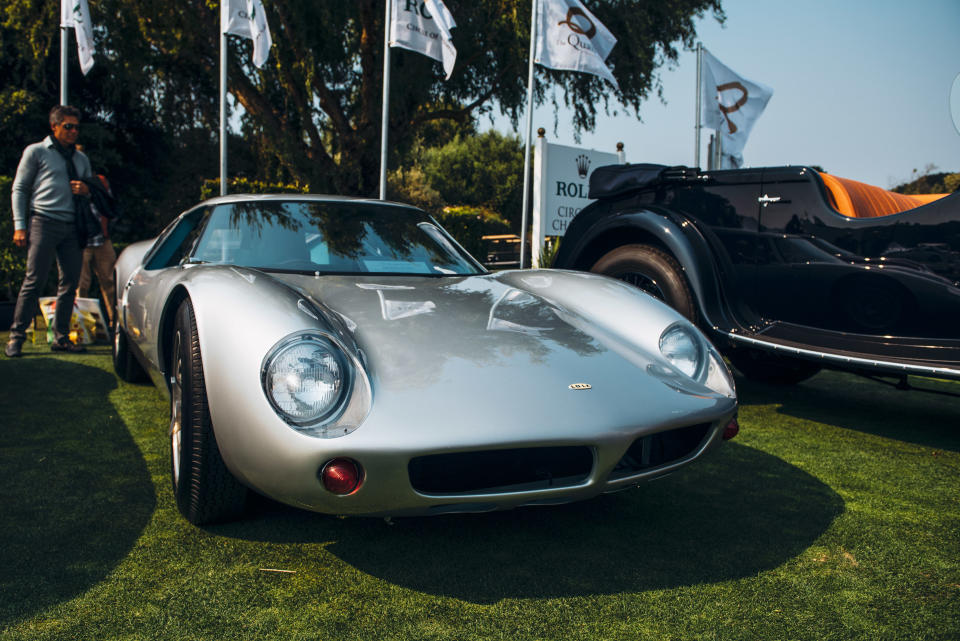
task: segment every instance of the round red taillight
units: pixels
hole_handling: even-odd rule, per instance
[[[342,495],[350,494],[358,488],[362,480],[362,472],[358,463],[349,458],[338,458],[328,461],[322,468],[319,475],[324,488],[333,494]]]
[[[723,440],[729,440],[735,437],[739,432],[739,425],[736,418],[733,418],[727,425],[724,429],[722,436]]]

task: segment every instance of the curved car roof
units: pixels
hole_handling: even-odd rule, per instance
[[[416,208],[411,205],[393,201],[387,201],[374,198],[319,194],[279,193],[269,193],[267,194],[231,194],[209,198],[201,203],[211,205],[241,202],[270,201],[282,201],[289,200],[323,202],[349,202],[375,205],[394,206],[409,208]]]

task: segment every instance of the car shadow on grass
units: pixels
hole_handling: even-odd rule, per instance
[[[65,359],[29,354],[18,360],[0,359],[0,414],[3,425],[0,431],[0,584],[0,628],[13,621],[34,615],[50,606],[79,595],[101,581],[127,555],[150,518],[155,506],[154,488],[143,457],[107,396],[116,386],[116,379],[102,370]]]
[[[941,450],[960,451],[960,398],[915,390],[899,390],[882,383],[847,373],[825,371],[800,384],[791,386],[773,385],[737,378],[738,397],[741,405],[779,405],[778,412],[785,415]],[[911,385],[947,392],[960,393],[960,383],[910,378]]]
[[[549,598],[645,591],[747,578],[790,561],[812,544],[844,509],[842,498],[817,479],[778,458],[750,447],[728,444],[712,456],[673,475],[635,489],[563,506],[525,508],[488,514],[396,519],[392,526],[379,519],[328,517],[268,504],[248,521],[211,528],[218,535],[270,542],[329,542],[325,549],[361,572],[412,590],[479,603],[490,603],[509,598]]]

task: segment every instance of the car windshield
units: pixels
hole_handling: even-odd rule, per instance
[[[220,205],[213,207],[190,257],[191,262],[221,263],[272,271],[319,273],[349,273],[443,275],[476,274],[484,270],[451,240],[427,214],[413,208],[346,201],[269,201],[259,200]]]

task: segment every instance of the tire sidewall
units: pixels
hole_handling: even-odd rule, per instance
[[[648,294],[661,300],[692,322],[696,322],[697,312],[693,297],[682,268],[676,260],[668,253],[655,247],[641,244],[632,244],[619,247],[602,256],[591,268],[591,272],[603,274],[622,280],[631,274],[638,274],[654,282],[660,293],[647,291]]]
[[[180,379],[181,393],[179,470],[174,470],[175,462],[172,439],[170,460],[171,482],[178,505],[183,511],[190,501],[190,486],[196,482],[195,476],[191,475],[192,468],[190,464],[194,427],[192,399],[190,392],[192,382],[189,347],[191,340],[190,330],[192,311],[186,302],[178,310],[175,322],[173,344],[177,349],[171,355],[172,361],[171,373]],[[174,411],[173,404],[175,400],[171,392],[171,416]]]

